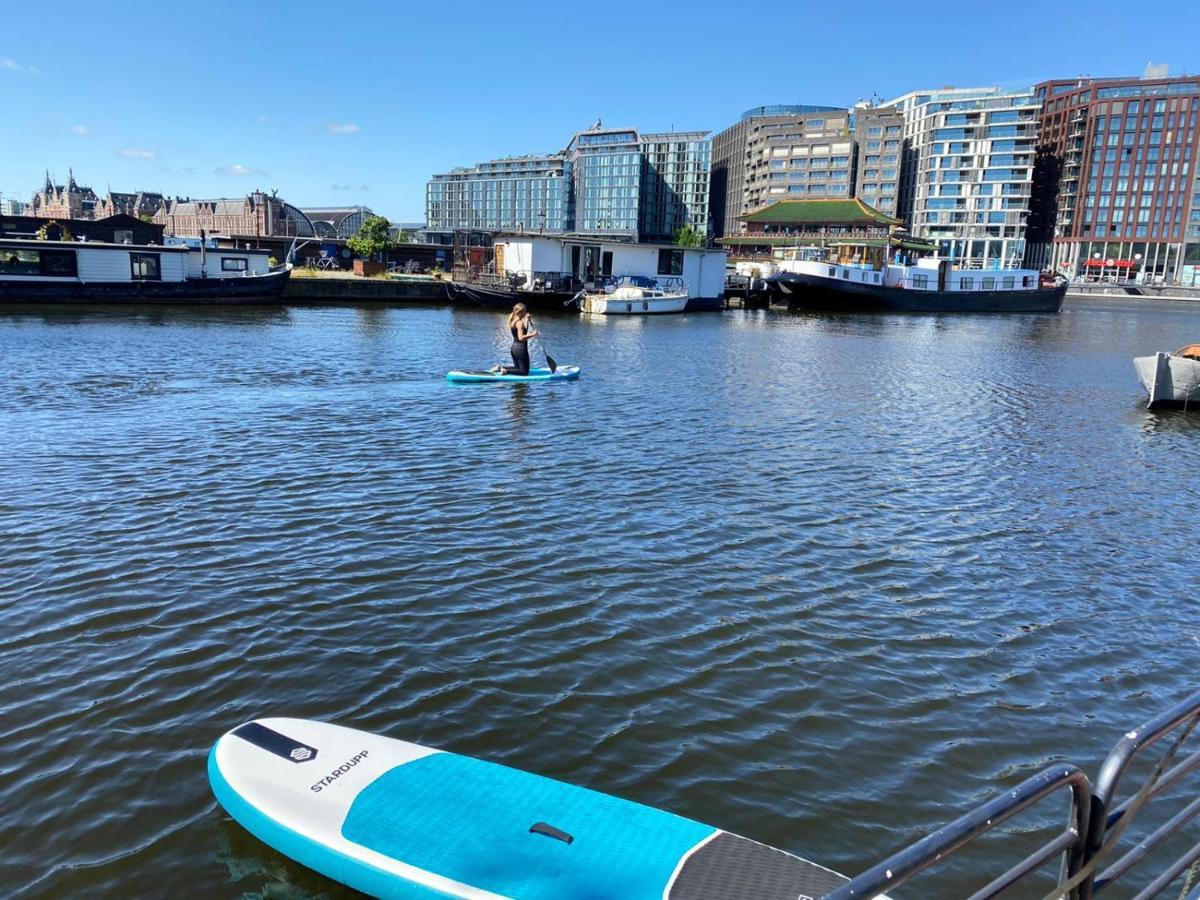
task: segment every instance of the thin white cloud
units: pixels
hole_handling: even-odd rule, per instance
[[[257,116],[257,122],[260,124],[268,124],[271,120],[271,116],[263,114]]]
[[[329,134],[350,134],[357,133],[361,130],[358,125],[354,123],[330,123],[326,126]]]
[[[80,136],[87,136],[91,134],[91,130],[87,125],[78,124],[71,127],[70,130],[73,134]]]
[[[0,70],[4,70],[36,76],[42,73],[37,67],[27,66],[20,64],[10,57],[4,56],[0,56]]]
[[[269,173],[260,168],[252,168],[237,164],[216,167],[214,174],[225,176],[233,176],[237,177],[248,176],[269,177]]]
[[[148,160],[152,160],[157,158],[156,152],[147,149],[139,148],[124,148],[119,151],[119,155],[123,157]]]
[[[331,185],[331,190],[338,191],[360,191],[364,192],[369,190],[369,186],[365,184],[356,185],[338,183]]]

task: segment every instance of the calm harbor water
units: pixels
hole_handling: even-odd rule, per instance
[[[540,321],[554,357],[585,369],[574,385],[450,386],[441,379],[449,366],[485,366],[507,355],[500,316],[465,309],[7,310],[0,316],[0,655],[1,893],[15,895],[345,896],[348,892],[258,844],[217,809],[206,782],[205,752],[222,731],[257,714],[321,718],[505,763],[673,810],[852,872],[1057,758],[1094,769],[1119,734],[1198,685],[1200,554],[1200,413],[1147,413],[1130,357],[1200,339],[1200,305],[1071,301],[1059,317],[814,317],[738,312],[631,321],[561,317]]]

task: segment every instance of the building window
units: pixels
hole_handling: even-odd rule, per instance
[[[114,230],[114,243],[123,244],[133,244],[133,230]]]
[[[668,249],[660,249],[658,259],[658,275],[668,275],[681,276],[683,273],[683,260],[684,254],[682,250]]]
[[[133,280],[161,280],[160,263],[160,254],[130,253],[131,275]]]
[[[75,277],[77,273],[76,258],[74,251],[48,250],[30,250],[10,248],[0,248],[0,275],[18,275],[66,277]]]
[[[247,271],[248,265],[248,261],[244,258],[237,258],[221,257],[221,267],[222,271],[238,271],[243,272]]]
[[[16,250],[6,248],[0,251],[0,274],[11,275],[40,275],[40,253],[35,250]]]
[[[77,273],[77,266],[76,255],[74,251],[45,250],[41,252],[41,274],[48,276],[63,277],[75,277]]]

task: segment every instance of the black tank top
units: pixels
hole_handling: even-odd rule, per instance
[[[518,337],[518,328],[514,325],[511,329],[512,334],[514,343],[525,343],[526,341]]]

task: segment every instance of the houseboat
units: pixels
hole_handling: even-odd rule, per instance
[[[801,258],[781,261],[778,272],[766,279],[772,305],[794,310],[996,313],[1057,313],[1061,308],[1067,288],[1066,280],[1043,277],[1034,269],[957,269],[951,260],[934,257],[919,259],[912,265],[871,260],[867,254],[839,252],[867,249],[844,244],[824,259]]]
[[[487,307],[508,308],[519,301],[534,310],[561,310],[571,306],[579,291],[600,292],[607,280],[634,275],[653,280],[675,278],[687,295],[685,308],[689,311],[723,309],[726,251],[661,244],[625,242],[580,235],[500,234],[494,239],[490,262],[457,271],[450,292]]]
[[[185,243],[171,245],[13,239],[0,239],[0,302],[177,302],[211,304],[253,304],[279,301],[290,275],[290,266],[271,269],[268,250],[211,248],[201,241],[190,247]]]

